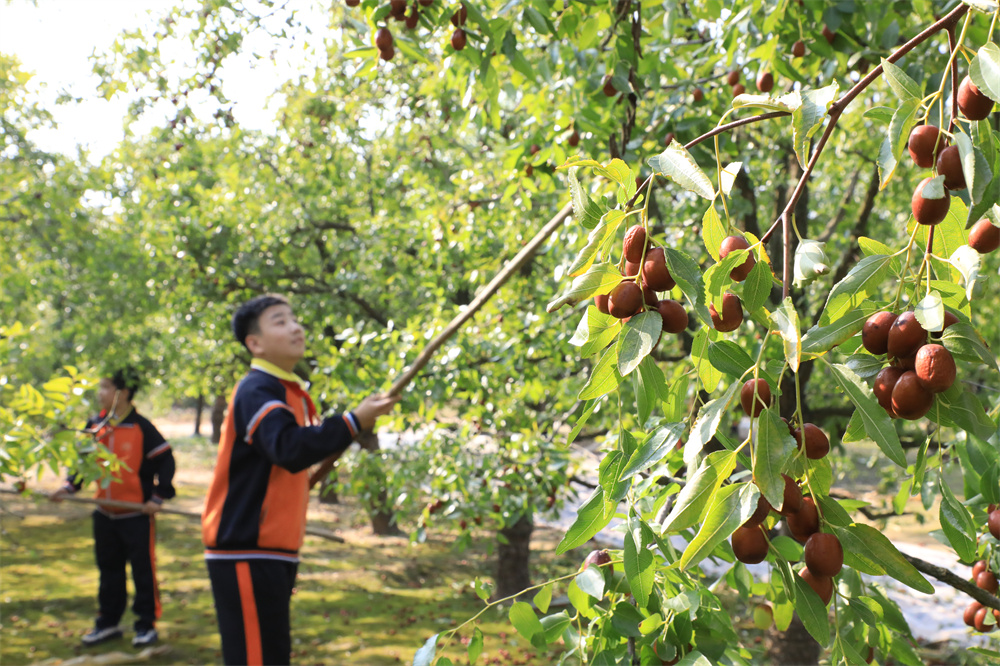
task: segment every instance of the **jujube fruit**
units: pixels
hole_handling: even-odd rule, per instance
[[[904,371],[902,368],[887,366],[880,371],[876,377],[873,388],[873,392],[880,405],[891,415],[895,414],[892,410],[892,402],[891,398],[893,389]]]
[[[908,150],[911,157],[918,166],[925,168],[931,168],[936,164],[939,154],[947,145],[945,138],[941,136],[939,128],[933,125],[921,125],[913,129],[908,140]]]
[[[737,70],[733,70],[728,73],[727,78],[727,82],[730,86],[734,86],[739,83],[740,77],[740,72]]]
[[[927,344],[920,348],[916,355],[914,371],[921,386],[931,393],[940,393],[946,391],[954,382],[956,378],[956,367],[954,359],[948,349],[939,344]]]
[[[968,75],[962,81],[958,90],[958,105],[962,113],[970,120],[982,120],[988,117],[993,108],[993,100],[981,92]]]
[[[809,571],[816,576],[826,576],[831,577],[839,574],[843,566],[844,554],[843,548],[837,536],[833,534],[816,532],[806,541],[804,552],[804,560]]]
[[[722,242],[720,246],[720,261],[724,259],[732,252],[740,250],[749,250],[750,246],[748,242],[742,237],[738,236],[728,236]],[[741,281],[745,280],[755,265],[756,260],[752,252],[749,252],[745,261],[730,271],[730,278],[736,281]]]
[[[641,265],[638,261],[634,262],[630,261],[626,259],[624,266],[625,272],[625,276],[628,277],[633,278],[639,274],[641,269]]]
[[[986,624],[985,619],[992,609],[984,606],[977,610],[974,616],[973,626],[977,631],[985,633],[991,632],[996,629],[997,624]]]
[[[995,509],[988,514],[988,528],[993,537],[1000,540],[1000,509]]]
[[[598,309],[598,310],[604,314],[609,314],[609,305],[608,307],[609,294],[602,294],[594,296],[595,305]]]
[[[458,27],[462,25],[466,22],[467,16],[467,9],[464,3],[460,7],[460,9],[453,14],[451,18],[451,21],[454,26]]]
[[[456,28],[451,37],[451,43],[453,50],[460,51],[464,49],[467,43],[467,39],[465,31],[461,28]]]
[[[604,564],[609,566],[605,567],[611,572],[615,571],[613,565],[610,565],[612,559],[607,550],[595,550],[590,553],[587,556],[584,560],[582,569],[586,570],[591,564],[602,568]]]
[[[984,560],[980,560],[975,562],[972,568],[972,580],[975,581],[978,575],[983,571],[987,570],[987,562]]]
[[[819,427],[811,423],[806,423],[801,430],[796,430],[794,434],[799,449],[804,445],[807,458],[812,459],[820,459],[824,457],[829,453],[830,447],[830,443],[828,437]]]
[[[887,354],[888,349],[888,338],[891,327],[897,318],[896,314],[886,311],[881,311],[870,316],[866,321],[862,329],[862,344],[869,352],[875,355]]]
[[[676,284],[669,271],[666,265],[664,251],[662,247],[658,247],[648,250],[641,270],[642,280],[645,284],[656,291],[667,291],[673,288]]]
[[[933,395],[921,386],[915,372],[911,370],[903,372],[893,389],[891,399],[892,410],[900,417],[909,420],[914,420],[924,417],[929,411],[933,402]]]
[[[933,178],[929,177],[921,181],[915,189],[911,201],[911,209],[914,217],[918,223],[929,226],[937,225],[946,217],[950,206],[950,197],[946,190],[943,197],[936,199],[928,199],[923,196],[923,190],[925,186]]]
[[[927,334],[926,330],[922,327],[912,311],[908,311],[901,314],[895,319],[890,327],[887,339],[887,352],[890,357],[903,357],[915,353],[926,340]]]
[[[807,568],[803,568],[798,574],[818,595],[825,605],[829,604],[833,595],[833,581],[832,577],[826,576],[817,576],[811,573]]]
[[[740,396],[741,404],[746,414],[753,418],[759,416],[765,408],[769,406],[771,402],[771,391],[766,381],[762,379],[750,379],[741,387]],[[756,401],[754,395],[756,389]]]
[[[949,190],[959,190],[966,189],[967,185],[958,148],[957,146],[950,146],[941,151],[937,161],[937,174],[944,176],[944,186]]]
[[[734,531],[731,538],[731,545],[737,560],[746,564],[756,564],[761,562],[767,557],[768,545],[766,537],[759,525],[750,527],[742,526]]]
[[[644,250],[648,245],[646,231],[642,224],[636,224],[628,229],[625,234],[623,242],[623,253],[627,261],[639,263],[642,259]]]
[[[1000,229],[993,225],[989,220],[984,218],[975,223],[969,232],[968,245],[981,254],[985,254],[995,251],[1000,245]]]
[[[822,32],[822,36],[825,38],[828,43],[832,45],[835,39],[836,33],[830,29],[828,25],[824,25]]]
[[[743,84],[739,83],[732,87],[732,94],[734,98],[745,93],[745,87]]]
[[[392,60],[395,54],[394,46],[390,46],[387,48],[379,51],[379,57],[383,60],[387,61]]]
[[[416,28],[419,22],[419,15],[415,9],[406,17],[405,22],[407,29],[412,30]]]
[[[574,130],[572,134],[569,137],[567,141],[570,147],[575,147],[579,144],[580,138],[578,131]]]
[[[651,308],[656,308],[659,302],[659,300],[654,291],[645,286],[642,287],[643,300],[646,305]]]
[[[769,72],[763,72],[757,77],[756,85],[758,90],[763,93],[768,93],[773,89],[774,81],[773,74]]]
[[[966,609],[963,615],[963,620],[966,625],[971,627],[975,627],[975,614],[981,609],[985,607],[978,601],[973,601]]]
[[[704,96],[703,91],[699,88],[695,88],[692,94],[692,98],[695,103],[699,103],[703,100]]]
[[[674,300],[667,299],[659,301],[657,308],[663,320],[662,331],[676,334],[683,331],[687,328],[689,320],[688,314],[680,303]]]
[[[804,42],[801,40],[797,40],[792,47],[792,53],[793,57],[799,58],[805,55],[806,48]]]
[[[785,520],[789,530],[794,538],[800,542],[805,542],[814,534],[819,531],[819,515],[813,499],[808,497],[802,499],[802,505],[799,511],[787,516]]]
[[[796,482],[789,476],[782,474],[785,483],[782,506],[778,509],[778,513],[786,517],[801,510],[803,503],[803,497],[800,489]]]
[[[716,309],[714,304],[710,304],[709,310],[713,325],[716,330],[722,332],[730,332],[736,330],[741,324],[743,320],[742,304],[738,297],[730,292],[726,292],[723,296],[722,305],[722,316],[720,317]]]
[[[603,80],[602,87],[603,92],[607,97],[611,97],[615,96],[618,92],[614,85],[612,81],[612,76],[609,74],[605,75]]]
[[[360,0],[345,0],[345,4],[349,7],[356,7],[360,5]]]
[[[750,527],[758,525],[764,522],[772,509],[772,507],[770,503],[763,494],[760,494],[758,498],[757,506],[754,512],[743,525],[745,527]]]
[[[635,282],[626,280],[617,285],[609,295],[608,301],[609,313],[616,318],[623,319],[631,316],[637,313],[642,307],[643,301],[642,292],[640,288]]]
[[[375,38],[375,45],[380,50],[384,50],[392,46],[393,46],[393,38],[389,29],[382,27],[377,30]]]
[[[988,570],[984,570],[977,576],[975,581],[977,586],[978,587],[992,594],[996,593],[1000,587],[996,576]]]

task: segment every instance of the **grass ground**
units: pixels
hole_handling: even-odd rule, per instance
[[[374,666],[410,663],[416,650],[433,634],[454,628],[484,608],[469,584],[476,576],[490,578],[494,561],[487,548],[493,535],[483,532],[473,548],[460,553],[451,549],[452,534],[433,533],[424,544],[410,544],[406,538],[372,536],[366,517],[347,497],[342,505],[311,505],[309,524],[336,531],[348,542],[343,544],[308,536],[306,540],[292,604],[293,664],[355,663]],[[96,603],[97,573],[93,558],[90,507],[77,504],[55,504],[5,495],[0,514],[2,545],[0,559],[0,663],[14,665],[114,651],[136,654],[127,631],[125,639],[93,648],[80,648],[78,638],[92,626]],[[186,664],[219,663],[221,656],[211,593],[204,566],[198,520],[163,514],[157,518],[157,567],[164,613],[157,627],[170,652],[153,663]],[[503,610],[488,611],[478,622],[486,640],[480,664],[552,664],[558,652],[540,652],[514,633]],[[204,496],[213,448],[201,438],[172,439],[179,470],[177,508],[198,510]],[[540,581],[570,571],[583,559],[579,551],[557,559],[551,554],[561,535],[545,529],[535,529],[533,575]],[[447,654],[464,662],[465,649],[458,640]],[[133,619],[128,611],[122,625],[129,628]],[[471,636],[472,626],[462,629],[461,636]]]

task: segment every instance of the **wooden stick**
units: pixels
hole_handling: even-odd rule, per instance
[[[116,500],[81,497],[74,495],[66,495],[60,500],[73,503],[94,505],[105,508],[130,510],[139,512],[143,512],[144,504]],[[306,534],[319,537],[340,543],[346,543],[343,538],[327,530],[307,526]],[[161,513],[201,519],[201,513],[162,506],[157,513]],[[48,499],[49,496],[44,493],[32,491],[29,496],[34,499]],[[0,489],[0,494],[23,495],[20,491],[9,489]]]
[[[392,385],[388,392],[389,395],[399,395],[418,373],[430,360],[441,346],[492,297],[509,278],[517,270],[532,256],[537,249],[572,214],[572,204],[568,203],[511,259],[469,305],[457,316],[423,349],[414,362]],[[342,454],[338,453],[324,460],[310,476],[310,485],[314,486],[327,476],[335,463]],[[360,440],[364,433],[359,435]]]

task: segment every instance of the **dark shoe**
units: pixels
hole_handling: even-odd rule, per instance
[[[121,638],[123,634],[121,628],[116,626],[114,627],[98,628],[96,627],[82,637],[81,641],[84,646],[93,646],[115,639]]]
[[[156,630],[151,628],[151,629],[142,630],[137,632],[132,641],[132,645],[135,647],[145,647],[153,644],[158,641],[158,634]]]

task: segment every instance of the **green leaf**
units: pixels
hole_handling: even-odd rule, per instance
[[[634,388],[637,398],[640,423],[645,423],[649,418],[658,399],[662,399],[661,393],[666,388],[664,375],[651,356],[646,356],[639,364],[638,371],[632,375]]]
[[[830,630],[827,609],[822,600],[818,595],[801,576],[794,576],[796,589],[794,597],[795,607],[799,617],[809,634],[823,647],[830,643]]]
[[[742,286],[742,302],[745,309],[752,314],[765,304],[770,295],[773,282],[773,277],[769,264],[764,261],[758,260],[748,275]]]
[[[624,537],[623,562],[626,575],[632,593],[639,608],[645,608],[648,604],[654,581],[655,568],[653,555],[643,542],[641,536],[641,530],[638,525],[639,520],[634,518],[629,521],[629,528]]]
[[[722,418],[739,387],[738,383],[734,382],[721,396],[703,405],[695,422],[684,448],[684,462],[691,466],[704,446],[714,435]]]
[[[601,248],[610,237],[615,234],[625,217],[625,213],[617,208],[607,212],[601,219],[598,225],[589,233],[587,245],[580,251],[568,270],[567,275],[574,278],[580,276],[590,269]]]
[[[904,469],[908,466],[896,430],[889,416],[876,400],[872,391],[848,366],[840,364],[831,364],[831,368],[834,372],[834,378],[861,415],[868,437],[874,441],[888,458]]]
[[[789,433],[788,426],[779,418],[777,408],[766,408],[757,421],[753,475],[754,482],[774,508],[782,505],[785,482],[781,475],[784,463],[795,448],[795,442]]]
[[[483,634],[479,627],[474,627],[472,636],[470,639],[467,650],[469,664],[474,665],[482,653],[484,640],[483,639]]]
[[[702,520],[714,495],[720,486],[732,473],[735,468],[737,457],[735,452],[723,450],[710,453],[706,456],[694,474],[683,487],[675,500],[674,504],[661,529],[661,533],[666,534],[683,530],[695,525]]]
[[[578,510],[576,519],[557,547],[556,554],[562,554],[585,543],[607,525],[611,516],[605,517],[604,510],[604,490],[599,485],[587,500]]]
[[[732,285],[733,281],[730,275],[731,271],[746,261],[748,250],[738,250],[729,253],[725,259],[709,268],[706,272],[704,278],[706,286],[706,290],[711,302],[716,304],[717,309],[721,309],[718,305],[723,295]]]
[[[908,75],[899,67],[882,57],[881,63],[886,80],[892,90],[902,102],[922,98],[922,87]]]
[[[625,466],[626,462],[625,454],[621,451],[613,451],[602,459],[599,468],[599,482],[604,489],[606,514],[613,512],[619,501],[624,498],[631,485],[630,483],[623,481],[621,473]]]
[[[792,113],[798,109],[802,104],[802,100],[800,96],[797,92],[792,92],[779,97],[773,98],[768,95],[762,94],[741,94],[734,98],[732,104],[733,108],[756,108],[771,112],[777,111],[781,112]]]
[[[803,356],[818,357],[835,348],[861,331],[867,318],[874,312],[875,306],[867,301],[860,308],[849,311],[830,325],[821,327],[813,326],[803,336],[801,341]]]
[[[702,383],[704,390],[710,393],[714,391],[722,377],[722,373],[712,364],[708,355],[710,348],[710,335],[707,329],[702,328],[695,334],[689,359],[694,366]]]
[[[980,480],[980,492],[984,501],[995,504],[1000,504],[1000,463],[994,461],[986,470],[983,474]]]
[[[845,560],[848,552],[874,563],[886,574],[916,590],[928,594],[934,594],[934,588],[902,555],[882,532],[868,525],[855,524],[845,528],[833,528],[838,536],[845,552]]]
[[[770,320],[775,327],[775,331],[782,339],[786,359],[793,372],[798,372],[801,356],[801,336],[797,312],[790,296],[785,298],[779,307],[770,315]]]
[[[533,602],[538,609],[543,613],[547,613],[551,602],[553,584],[549,584],[541,587],[537,593],[533,596]]]
[[[705,287],[702,275],[696,262],[688,255],[673,248],[665,247],[664,250],[666,263],[670,273],[682,291],[692,307],[703,321],[710,321],[711,317],[705,301]]]
[[[632,317],[626,324],[623,332],[619,339],[618,370],[622,377],[628,376],[650,352],[661,334],[664,320],[658,311],[646,311]]]
[[[962,167],[968,190],[973,203],[977,203],[981,201],[993,176],[989,163],[981,151],[973,146],[972,140],[966,135],[961,133],[954,133],[954,143],[958,148]],[[941,254],[948,254],[946,251]]]
[[[576,167],[568,170],[571,200],[576,221],[586,229],[594,229],[603,217],[604,209],[590,198],[588,194],[583,190],[576,176]]]
[[[747,520],[752,512],[748,507],[760,493],[754,484],[738,483],[721,488],[715,495],[700,530],[690,542],[682,555],[679,563],[680,569],[686,569],[698,563],[712,552],[718,544],[729,537],[741,524]]]
[[[1000,46],[992,42],[988,42],[979,49],[969,68],[969,75],[979,91],[991,99],[996,103],[1000,103]],[[996,11],[995,7],[992,11]]]
[[[939,293],[932,291],[914,306],[914,315],[920,325],[928,332],[939,332],[943,329],[944,321],[944,308],[942,299]]]
[[[567,304],[573,305],[596,294],[609,293],[623,278],[615,265],[605,263],[592,265],[585,273],[575,278],[571,284],[562,295],[547,305],[547,312],[552,312]]]
[[[941,342],[956,358],[974,363],[983,362],[992,370],[998,366],[996,360],[978,333],[971,325],[964,322],[958,322],[948,327],[942,335]]]
[[[657,463],[675,449],[686,428],[686,423],[671,423],[654,430],[633,453],[621,473],[621,478],[626,479],[638,472],[648,468]]]
[[[892,261],[891,257],[883,255],[875,255],[865,258],[858,262],[845,277],[833,287],[829,295],[819,322],[819,326],[826,326],[840,319],[845,313],[860,306],[875,291],[881,286]]]
[[[970,513],[957,499],[948,484],[940,479],[939,486],[941,494],[941,502],[939,512],[940,523],[945,535],[961,560],[972,561],[976,558],[977,529]]]
[[[729,375],[734,379],[739,379],[750,368],[754,366],[754,362],[743,348],[731,341],[723,340],[709,344],[708,352],[709,362],[720,371]]]
[[[608,348],[595,366],[590,378],[577,397],[581,400],[587,400],[600,397],[616,389],[620,383],[621,379],[616,370],[618,351],[616,345]]]
[[[676,182],[682,187],[710,201],[714,200],[716,195],[712,183],[685,148],[678,141],[673,141],[661,154],[650,159],[648,163],[655,172],[660,173]]]
[[[413,661],[413,666],[429,666],[433,663],[436,652],[436,644],[439,634],[435,634],[426,640],[423,646],[415,653]]]
[[[525,602],[515,601],[511,607],[509,613],[509,619],[511,623],[522,636],[530,641],[536,634],[545,632],[531,605]]]
[[[546,642],[550,644],[555,642],[562,636],[566,629],[572,625],[572,621],[565,610],[557,614],[547,616],[541,619],[541,623],[544,629]]]
[[[877,163],[880,175],[880,190],[884,188],[892,177],[903,153],[907,146],[909,136],[916,123],[920,106],[919,100],[915,98],[903,102],[893,115],[888,128],[886,138],[880,149],[879,157]]]
[[[598,600],[603,598],[605,587],[605,580],[604,575],[601,569],[596,567],[589,567],[578,574],[574,579],[577,586],[584,592],[591,597]]]
[[[581,347],[580,354],[582,358],[587,358],[606,348],[615,338],[621,329],[621,320],[603,313],[595,305],[589,305],[573,337],[569,343]]]
[[[963,387],[960,383],[956,382],[948,391],[938,394],[929,416],[933,417],[938,416],[942,418],[935,420],[946,426],[954,426],[962,429],[983,440],[989,440],[997,431],[997,425],[986,413],[978,397]]]
[[[704,215],[702,221],[702,238],[709,253],[715,261],[719,261],[721,243],[727,235],[726,229],[718,215],[713,204],[709,206]]]
[[[809,159],[809,140],[822,126],[827,116],[827,111],[835,99],[839,89],[839,85],[835,82],[830,85],[816,90],[805,90],[800,93],[802,104],[793,112],[793,148],[800,164],[804,169]]]

